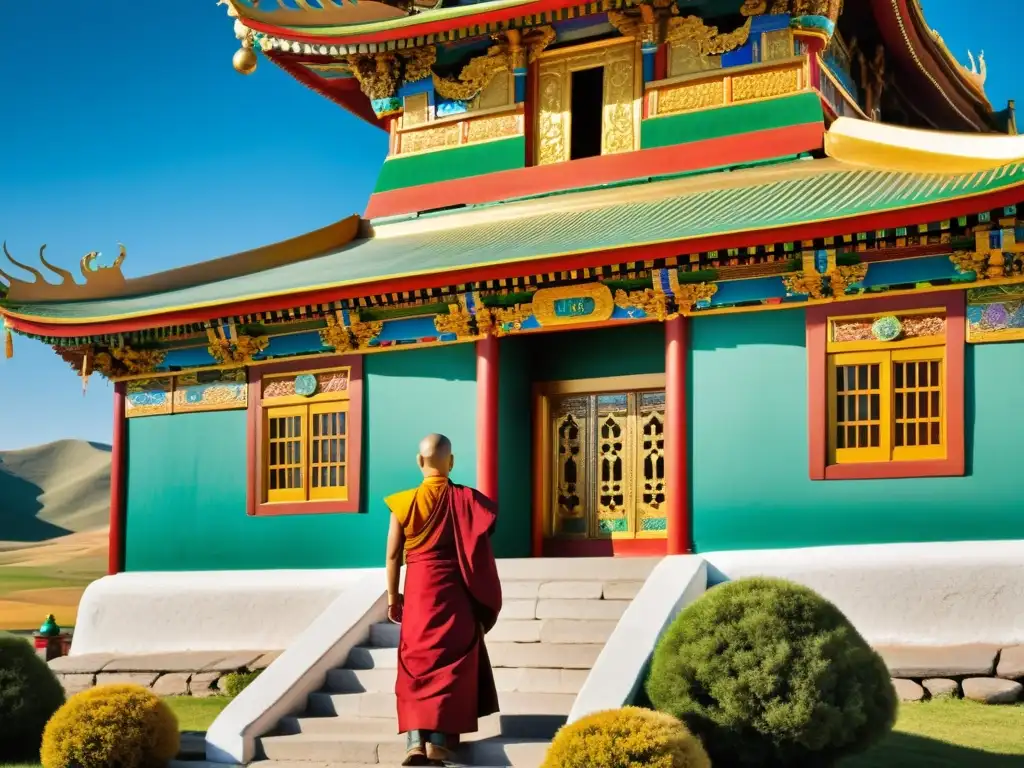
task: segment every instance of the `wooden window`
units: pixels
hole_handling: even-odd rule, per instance
[[[250,475],[249,512],[254,515],[358,512],[361,444],[361,408],[362,402],[361,357],[333,358],[314,369],[306,362],[256,368],[250,372]]]
[[[812,479],[858,479],[964,475],[964,295],[960,291],[823,305],[806,310],[809,377],[810,475]]]

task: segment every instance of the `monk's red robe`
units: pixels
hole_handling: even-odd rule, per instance
[[[432,477],[415,493],[419,503],[420,530],[413,547],[407,548],[403,619],[401,624],[396,687],[399,733],[420,730],[453,735],[472,733],[478,729],[478,719],[498,711],[497,693],[483,635],[494,626],[501,608],[501,589],[490,540],[496,520],[494,506],[474,489],[447,482],[431,487]],[[416,518],[405,510],[394,510],[400,521]],[[401,494],[388,500],[389,506],[396,500],[409,495]]]

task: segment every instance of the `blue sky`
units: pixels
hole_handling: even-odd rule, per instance
[[[363,210],[386,150],[386,137],[262,61],[255,75],[245,78],[232,71],[231,57],[237,47],[230,20],[214,0],[155,3],[147,15],[138,1],[105,0],[97,3],[15,3],[3,10],[4,44],[0,49],[0,235],[15,256],[33,262],[42,243],[51,262],[73,268],[84,253],[99,249],[109,258],[123,241],[129,250],[124,273],[135,276],[233,253],[299,234]],[[14,360],[0,360],[0,450],[23,447],[65,437],[109,442],[112,422],[110,385],[94,375],[83,398],[80,379],[48,347],[16,337]],[[1022,15],[1016,0],[976,0],[967,14],[955,0],[924,0],[927,17],[963,62],[968,48],[985,51],[989,71],[988,95],[998,109],[1015,96],[1024,108],[1024,91],[1012,74],[1019,66],[1015,40],[997,32]]]

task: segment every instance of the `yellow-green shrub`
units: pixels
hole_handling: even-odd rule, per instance
[[[699,740],[689,732],[680,721],[666,714],[635,707],[624,708],[593,714],[562,728],[555,737],[543,764],[543,768],[710,768],[711,763]]]
[[[164,765],[178,754],[180,736],[176,716],[160,698],[147,689],[133,685],[102,685],[72,696],[54,715],[44,730],[41,757],[43,768],[148,768]]]

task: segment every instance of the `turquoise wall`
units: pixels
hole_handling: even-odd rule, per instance
[[[388,513],[382,499],[387,495],[419,483],[419,473],[414,460],[419,439],[433,431],[445,432],[453,441],[456,455],[455,481],[470,484],[475,483],[476,450],[475,417],[475,358],[472,344],[435,349],[370,355],[365,358],[363,514],[254,517],[246,516],[246,412],[232,411],[130,419],[128,426],[126,565],[128,571],[174,570],[357,567],[383,565]]]
[[[690,441],[692,503],[696,551],[844,544],[1024,538],[1024,516],[1020,512],[1018,435],[1024,434],[1024,410],[1013,406],[1005,394],[1007,385],[1024,379],[1024,344],[968,345],[966,361],[966,439],[968,473],[967,477],[888,480],[811,481],[808,475],[807,366],[803,310],[788,310],[698,318],[692,322]]]
[[[499,495],[498,525],[492,539],[496,553],[504,557],[530,557],[531,550],[532,470],[531,464],[532,448],[531,363],[529,339],[522,337],[502,338],[499,344],[499,368],[500,374],[499,407]]]

